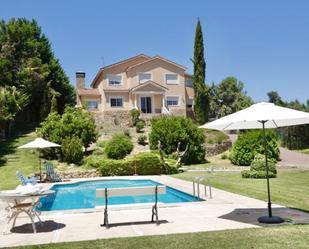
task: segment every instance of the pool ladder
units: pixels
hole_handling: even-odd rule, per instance
[[[209,198],[213,199],[212,198],[212,187],[209,180],[208,181],[206,177],[202,176],[198,176],[200,177],[195,177],[193,181],[193,196],[200,198],[200,185],[202,184],[204,187],[204,193],[206,197],[207,195],[207,186],[209,190]],[[207,180],[207,182],[208,183],[200,183],[204,180],[204,181]],[[196,190],[197,187],[197,191]],[[197,192],[197,196],[196,193]]]

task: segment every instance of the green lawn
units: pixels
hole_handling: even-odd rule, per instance
[[[273,203],[281,204],[289,207],[301,209],[309,211],[309,186],[308,182],[309,176],[309,170],[303,170],[295,169],[291,170],[285,169],[279,169],[277,178],[270,179],[272,200]],[[173,175],[174,177],[190,181],[197,176],[205,175],[211,182],[214,187],[224,190],[248,196],[266,201],[267,200],[266,181],[265,179],[245,179],[241,177],[240,172],[221,172],[215,173],[193,172],[186,172],[181,174]]]
[[[249,229],[229,230],[221,231],[196,233],[154,236],[149,236],[96,240],[54,244],[50,244],[34,246],[18,247],[20,248],[65,249],[78,249],[82,248],[101,249],[127,249],[131,248],[138,249],[146,248],[149,249],[153,248],[176,249],[203,249],[207,248],[216,249],[228,248],[231,249],[235,248],[257,249],[261,248],[266,249],[283,249],[287,248],[300,249],[300,248],[307,249],[309,244],[309,225],[288,225],[286,226]]]
[[[1,141],[0,144],[0,190],[15,188],[19,183],[19,181],[16,175],[16,171],[20,170],[26,175],[31,174],[38,170],[38,153],[34,150],[22,149],[18,149],[17,147],[33,140],[37,135],[33,132],[18,136],[7,141]]]

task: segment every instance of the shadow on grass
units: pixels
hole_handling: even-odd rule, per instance
[[[35,130],[36,125],[30,125],[17,132],[11,137],[7,139],[1,140],[0,141],[0,167],[5,165],[8,159],[7,157],[5,158],[4,156],[10,155],[10,160],[12,160],[17,159],[16,155],[14,158],[14,153],[16,152],[17,148],[19,145],[17,142],[20,137],[26,137],[26,133],[27,134]]]
[[[244,208],[242,209],[236,209],[229,213],[221,216],[219,218],[250,224],[255,225],[266,227],[271,225],[271,224],[267,224],[259,223],[257,220],[259,217],[268,215],[267,210],[267,208]],[[304,212],[303,210],[299,210],[288,208],[283,207],[281,208],[272,208],[272,212],[274,216],[279,216],[285,220],[285,222],[280,224],[309,224],[309,216],[308,212]],[[279,225],[277,224],[272,224],[274,225]]]
[[[62,223],[58,223],[51,220],[49,220],[42,222],[42,224],[41,224],[38,222],[35,223],[37,231],[37,233],[43,233],[50,232],[64,228],[66,225]],[[25,234],[29,233],[33,233],[32,223],[28,223],[18,226],[16,226],[13,228],[11,230],[12,233],[21,233]]]

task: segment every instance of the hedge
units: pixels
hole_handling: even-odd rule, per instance
[[[97,168],[103,176],[113,176],[132,175],[136,173],[139,175],[156,175],[160,174],[165,173],[165,170],[158,154],[150,152],[142,152],[137,154],[132,157],[127,159],[123,159],[119,160],[90,157],[87,160],[86,165],[89,167]],[[173,174],[179,172],[176,166],[176,161],[171,159],[168,163],[167,168],[169,174]]]

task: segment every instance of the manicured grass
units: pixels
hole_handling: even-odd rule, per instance
[[[18,136],[7,141],[1,141],[0,144],[0,190],[9,189],[15,188],[19,183],[19,180],[16,175],[16,170],[21,170],[25,176],[32,174],[38,170],[38,154],[36,150],[24,149],[18,149],[17,147],[24,144],[29,142],[34,139],[37,135],[33,132],[23,135]]]
[[[270,179],[272,202],[274,203],[281,204],[289,207],[301,209],[309,211],[309,200],[308,196],[309,190],[309,186],[308,182],[309,176],[309,170],[303,170],[295,169],[291,170],[285,169],[279,169],[277,178]],[[246,179],[242,178],[240,172],[219,172],[215,173],[193,172],[186,172],[181,174],[173,175],[174,177],[186,180],[191,181],[197,176],[205,175],[210,181],[212,185],[217,188],[235,193],[255,198],[266,201],[267,200],[266,181],[265,179]]]
[[[236,166],[231,163],[230,160],[221,158],[223,154],[225,154],[228,152],[224,152],[224,153],[209,157],[207,157],[207,163],[190,165],[184,165],[181,167],[188,170],[191,169],[207,169],[214,168],[221,169],[225,168],[238,167],[239,169],[239,166]]]
[[[20,248],[65,249],[77,249],[81,248],[102,249],[127,249],[131,248],[138,249],[146,248],[149,249],[153,248],[176,249],[206,249],[204,248],[219,249],[226,248],[233,249],[240,248],[257,249],[261,248],[266,249],[280,249],[291,248],[295,249],[308,248],[309,240],[309,225],[304,225],[292,226],[288,226],[248,229],[230,230],[210,232],[156,236],[149,236],[125,238],[108,239],[88,241],[83,241],[67,243],[52,244],[40,245],[36,246],[16,247],[14,248]]]

